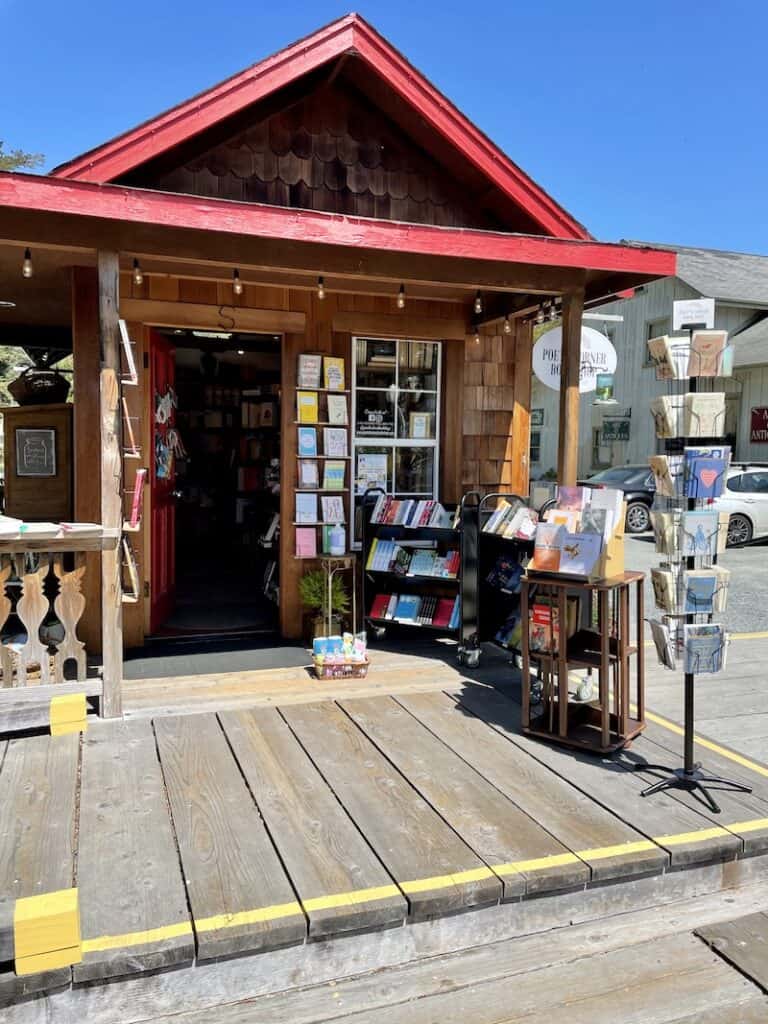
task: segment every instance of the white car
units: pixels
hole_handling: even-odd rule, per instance
[[[758,538],[768,536],[768,465],[736,464],[730,467],[723,494],[714,500],[713,505],[719,511],[727,511],[730,515],[728,534],[728,546],[742,545]]]

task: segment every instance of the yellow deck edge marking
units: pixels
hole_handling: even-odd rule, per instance
[[[698,830],[686,833],[673,834],[654,837],[654,841],[658,844],[663,845],[681,845],[687,843],[701,842],[713,838],[730,837],[732,834],[727,827],[716,826],[711,828]]]
[[[768,829],[768,817],[762,819],[758,819],[730,824],[726,827],[733,832],[748,832],[757,831],[763,829]]]
[[[768,769],[733,751],[727,749],[714,742],[694,734],[694,742],[699,745],[716,753],[764,777],[768,777]],[[684,736],[684,729],[677,724],[651,711],[646,711],[645,717],[649,720],[680,736]],[[631,704],[632,711],[636,711],[636,706]]]
[[[450,874],[419,879],[400,883],[400,887],[403,892],[413,894],[430,890],[446,888],[468,882],[483,880],[496,877],[490,868],[484,867]]]
[[[580,863],[580,859],[576,854],[570,853],[561,853],[537,858],[493,865],[493,869],[496,874],[505,875],[543,870],[548,868]]]
[[[62,890],[20,898],[15,901],[13,922],[14,938],[14,957],[17,974],[29,974],[44,970],[73,964],[81,961],[81,940],[78,889],[74,888]]]
[[[124,947],[134,946],[192,934],[193,930],[190,922],[186,921],[142,931],[113,935],[106,935],[91,939],[82,940],[82,953],[89,953]]]
[[[305,899],[301,901],[303,908],[307,912],[357,905],[393,897],[400,897],[401,893],[397,885],[392,884],[342,893]]]
[[[211,931],[251,924],[260,923],[296,915],[303,915],[302,907],[297,901],[237,912],[216,915],[194,921],[196,931]]]
[[[78,945],[35,955],[16,958],[14,965],[16,975],[25,976],[64,967],[69,967],[82,961],[81,947]]]
[[[659,849],[658,845],[651,840],[639,840],[605,847],[588,849],[577,851],[577,856],[582,859],[587,860],[595,860],[604,859],[616,856],[624,856],[633,853],[639,852],[654,851]]]
[[[87,730],[87,709],[85,692],[52,696],[50,701],[49,710],[49,723],[51,735],[56,736]]]

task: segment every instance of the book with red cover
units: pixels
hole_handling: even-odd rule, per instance
[[[143,493],[147,475],[147,470],[144,468],[139,468],[136,473],[129,524],[133,528],[137,527],[140,521],[143,502]]]
[[[392,595],[388,594],[376,594],[373,600],[370,611],[370,617],[376,619],[381,619],[385,618],[388,606]]]
[[[542,603],[534,603],[532,610],[531,617],[529,621],[529,644],[531,650],[546,653],[555,653],[557,649],[558,634],[557,617],[557,609]],[[553,630],[553,619],[555,624]]]
[[[432,625],[440,627],[447,627],[450,621],[454,605],[454,599],[450,598],[442,598],[438,600],[436,609],[432,621]]]

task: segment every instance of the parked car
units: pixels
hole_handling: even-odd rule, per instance
[[[618,467],[613,467],[603,470],[584,480],[578,481],[580,486],[591,487],[609,487],[619,489],[624,491],[627,508],[625,520],[626,533],[635,534],[643,533],[650,529],[650,510],[654,502],[655,482],[648,465],[626,465]],[[541,507],[541,514],[557,503],[553,497]]]
[[[757,538],[768,536],[768,466],[752,464],[732,464],[728,473],[723,494],[712,502],[717,511],[727,511],[730,515],[727,542],[729,546],[744,545]]]

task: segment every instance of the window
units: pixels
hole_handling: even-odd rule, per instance
[[[591,464],[593,468],[598,468],[610,466],[611,456],[611,445],[602,445],[602,428],[594,428],[592,432],[592,460]]]
[[[362,494],[370,487],[379,487],[400,497],[437,498],[439,471],[441,343],[357,337],[353,339],[352,451],[357,511]],[[359,542],[362,528],[356,513],[354,542]]]
[[[727,482],[727,489],[731,491],[753,493],[759,493],[768,494],[768,472],[749,472],[730,478]]]
[[[667,317],[647,321],[646,326],[646,341],[669,333],[670,329],[670,319]],[[647,345],[643,354],[643,367],[651,367],[654,365],[648,354]]]
[[[530,460],[531,464],[541,462],[541,431],[537,430],[531,431],[530,438]]]

